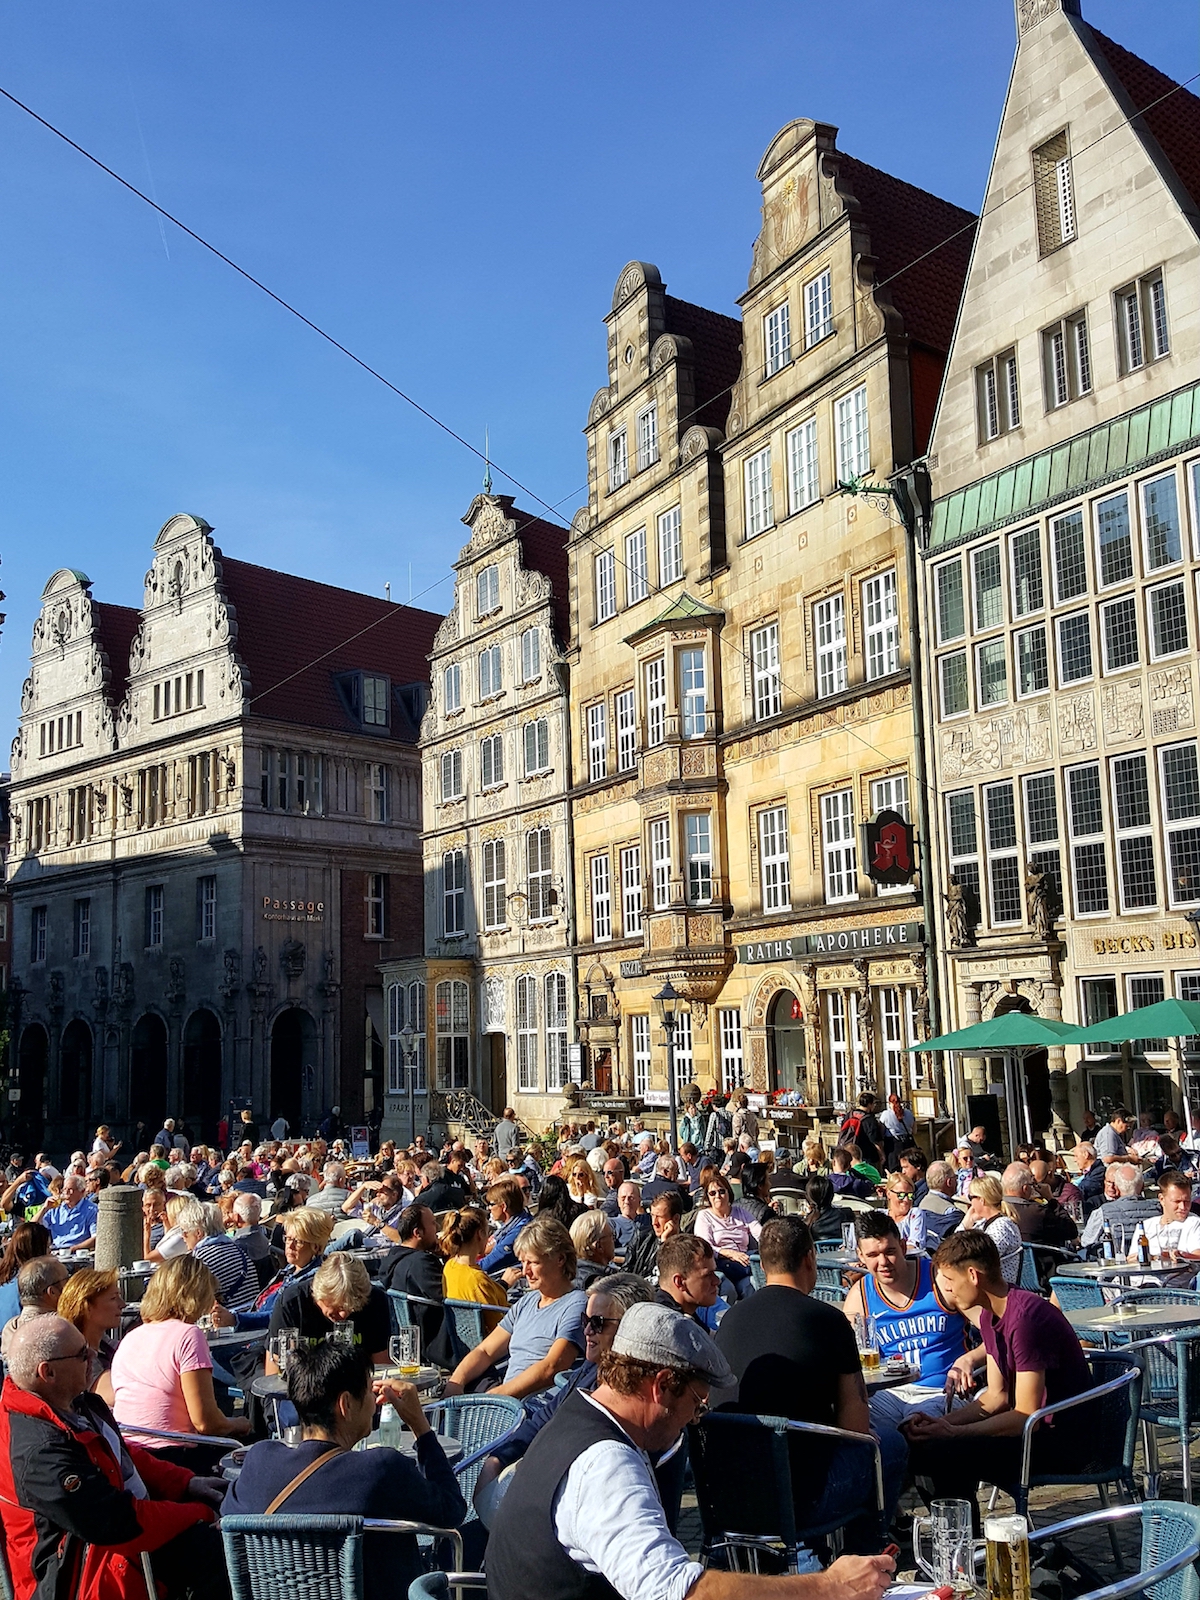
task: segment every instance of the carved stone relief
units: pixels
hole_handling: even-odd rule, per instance
[[[1090,691],[1060,698],[1057,709],[1059,753],[1065,757],[1095,750],[1097,743],[1094,695]]]
[[[1036,706],[1021,706],[1012,711],[985,718],[979,718],[941,731],[943,776],[949,780],[1002,770],[1015,762],[1034,763],[1050,759],[1052,745],[1049,707],[1043,703]]]
[[[503,1032],[505,1028],[505,988],[503,978],[493,973],[485,979],[483,990],[484,1033]]]
[[[1193,728],[1195,723],[1191,668],[1184,663],[1152,671],[1149,675],[1152,730],[1155,736]]]
[[[1128,739],[1139,739],[1143,738],[1144,720],[1141,681],[1134,679],[1104,685],[1102,689],[1102,723],[1106,744]]]

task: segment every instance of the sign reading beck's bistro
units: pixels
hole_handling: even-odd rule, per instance
[[[827,958],[868,953],[896,952],[917,947],[921,942],[922,926],[916,923],[870,925],[834,931],[819,931],[812,934],[779,939],[758,941],[738,946],[738,961],[755,964],[814,958]]]

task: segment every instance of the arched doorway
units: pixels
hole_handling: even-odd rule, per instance
[[[71,1021],[64,1031],[60,1049],[60,1076],[59,1115],[70,1130],[70,1137],[74,1139],[89,1128],[92,1108],[93,1037],[89,1024],[78,1018]]]
[[[46,1079],[49,1054],[49,1036],[42,1024],[29,1024],[21,1033],[18,1055],[18,1084],[20,1095],[13,1120],[14,1142],[26,1146],[31,1156],[44,1137]]]
[[[804,1022],[801,1001],[789,990],[781,990],[770,1004],[767,1027],[770,1086],[773,1090],[804,1090],[806,1085]]]
[[[222,1059],[222,1032],[219,1018],[209,1009],[198,1009],[188,1018],[183,1035],[183,1073],[182,1116],[191,1128],[198,1131],[197,1137],[205,1142],[215,1139],[217,1123],[221,1114]]]
[[[155,1132],[167,1114],[168,1035],[165,1021],[155,1013],[146,1013],[136,1022],[131,1039],[129,1114],[131,1122],[142,1121]]]
[[[306,1108],[309,1120],[313,1119],[316,1082],[317,1037],[316,1025],[308,1012],[297,1006],[279,1013],[272,1027],[270,1062],[270,1118],[285,1117],[293,1129],[299,1129],[304,1124]]]

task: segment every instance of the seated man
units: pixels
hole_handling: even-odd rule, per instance
[[[1014,1162],[1004,1169],[1001,1180],[1003,1194],[1009,1211],[1017,1224],[1024,1242],[1062,1247],[1074,1244],[1078,1234],[1074,1222],[1056,1202],[1049,1201],[1040,1195],[1032,1170],[1026,1163]]]
[[[945,1416],[914,1414],[903,1425],[910,1444],[910,1469],[916,1477],[930,1479],[935,1497],[975,1498],[981,1477],[998,1486],[1014,1485],[1020,1474],[1024,1422],[1037,1408],[1079,1395],[1093,1385],[1078,1336],[1059,1309],[1031,1291],[1010,1287],[1004,1280],[997,1246],[983,1230],[962,1230],[942,1243],[933,1261],[940,1294],[966,1312],[977,1310],[987,1365],[987,1385],[979,1398]],[[1089,1405],[1066,1412],[1037,1430],[1033,1443],[1033,1471],[1038,1474],[1070,1470],[1086,1457]]]
[[[600,1383],[592,1394],[572,1393],[532,1443],[493,1522],[487,1556],[489,1600],[526,1600],[542,1594],[655,1595],[703,1600],[750,1600],[758,1594],[812,1600],[827,1595],[880,1600],[894,1565],[889,1556],[843,1556],[822,1575],[771,1578],[703,1570],[671,1534],[648,1459],[650,1452],[666,1452],[707,1408],[710,1384],[728,1388],[734,1378],[723,1356],[703,1330],[664,1307],[639,1304],[626,1311],[611,1349],[600,1360]]]
[[[881,1359],[902,1359],[916,1371],[913,1382],[877,1393],[871,1400],[871,1418],[875,1428],[896,1427],[915,1411],[942,1412],[947,1388],[964,1395],[972,1390],[976,1368],[982,1364],[982,1351],[967,1353],[967,1323],[959,1311],[939,1294],[928,1257],[907,1258],[897,1225],[887,1214],[874,1211],[861,1214],[856,1220],[859,1260],[868,1273],[849,1289],[842,1311],[849,1320],[869,1314],[874,1320]]]
[[[490,1185],[485,1193],[493,1231],[489,1239],[489,1250],[478,1263],[483,1271],[490,1274],[518,1267],[515,1249],[516,1239],[532,1219],[527,1208],[525,1191],[515,1176],[507,1176]]]
[[[95,1245],[98,1211],[98,1203],[87,1195],[85,1178],[73,1172],[68,1172],[63,1181],[61,1202],[56,1205],[47,1204],[39,1218],[50,1232],[53,1250],[89,1251]]]
[[[1160,1215],[1156,1201],[1144,1197],[1144,1181],[1141,1171],[1132,1163],[1114,1162],[1105,1167],[1103,1203],[1088,1217],[1079,1242],[1087,1250],[1101,1246],[1106,1226],[1112,1233],[1117,1254],[1123,1255],[1131,1238],[1135,1236],[1137,1225]]]
[[[868,1179],[854,1172],[852,1168],[855,1157],[851,1148],[839,1144],[830,1154],[830,1181],[838,1197],[849,1197],[874,1201],[876,1197],[876,1185]]]
[[[287,1393],[299,1416],[303,1436],[298,1446],[267,1439],[252,1446],[222,1508],[226,1515],[258,1515],[276,1507],[286,1514],[336,1514],[417,1521],[440,1527],[457,1527],[468,1511],[451,1468],[411,1384],[383,1381],[377,1399],[391,1403],[416,1439],[414,1460],[400,1450],[384,1448],[358,1451],[353,1447],[370,1435],[377,1402],[368,1355],[361,1349],[323,1342],[299,1347],[288,1366]],[[407,1593],[410,1582],[424,1569],[413,1534],[366,1532],[363,1569],[365,1600],[388,1600]],[[318,1462],[322,1464],[280,1502],[279,1497],[305,1469]]]
[[[1190,1288],[1200,1263],[1200,1216],[1191,1215],[1192,1182],[1190,1177],[1178,1171],[1166,1171],[1159,1180],[1159,1203],[1161,1215],[1143,1223],[1153,1258],[1173,1250],[1183,1264],[1177,1272],[1157,1273],[1151,1278],[1132,1281],[1135,1287],[1142,1281],[1149,1286],[1163,1285]],[[1127,1255],[1130,1263],[1139,1260],[1136,1237]]]
[[[678,1230],[664,1241],[658,1250],[658,1287],[655,1297],[657,1303],[672,1308],[697,1321],[711,1333],[717,1326],[715,1308],[719,1300],[720,1277],[714,1252],[706,1240]]]
[[[627,1178],[626,1163],[618,1157],[612,1157],[605,1160],[601,1172],[604,1195],[600,1207],[610,1219],[616,1216],[619,1210],[618,1197],[620,1188]]]
[[[438,1303],[430,1306],[411,1305],[410,1316],[421,1331],[423,1359],[451,1368],[458,1359],[450,1328],[440,1304],[444,1299],[444,1263],[440,1253],[437,1226],[432,1211],[422,1202],[415,1202],[402,1212],[397,1225],[399,1244],[388,1255],[381,1266],[380,1277],[385,1289],[398,1291]]]
[[[678,1192],[668,1192],[658,1196],[650,1205],[650,1229],[637,1235],[627,1253],[624,1265],[626,1270],[640,1276],[652,1279],[657,1277],[658,1250],[666,1240],[680,1232],[683,1213],[683,1198]]]
[[[853,1330],[836,1308],[810,1297],[817,1275],[815,1244],[807,1225],[795,1215],[764,1222],[758,1248],[767,1283],[753,1297],[732,1307],[721,1321],[715,1340],[738,1380],[737,1399],[723,1408],[758,1415],[783,1415],[794,1420],[834,1426],[865,1435],[872,1431],[868,1400]],[[865,1513],[847,1526],[847,1548],[866,1554],[879,1550],[881,1528],[875,1501],[874,1452],[848,1444],[833,1445],[813,1436],[793,1435],[790,1440],[793,1487],[805,1521],[813,1525],[860,1506]],[[907,1449],[897,1429],[885,1426],[879,1433],[884,1475],[885,1522],[890,1524],[900,1494]]]
[[[335,1254],[326,1259],[311,1279],[287,1288],[275,1300],[269,1325],[270,1336],[284,1329],[298,1328],[301,1339],[321,1340],[348,1323],[352,1327],[354,1345],[362,1348],[374,1364],[387,1360],[390,1331],[390,1315],[385,1289],[372,1284],[363,1262],[343,1254]],[[276,1371],[274,1360],[267,1356],[267,1372]]]
[[[642,1204],[648,1207],[660,1194],[678,1192],[682,1197],[685,1211],[690,1211],[694,1205],[687,1184],[680,1182],[678,1165],[674,1158],[668,1155],[659,1157],[656,1164],[656,1176],[644,1184],[642,1191]]]
[[[934,1247],[961,1222],[964,1212],[952,1202],[956,1189],[956,1171],[948,1161],[938,1160],[930,1163],[926,1171],[927,1192],[917,1207],[925,1216],[928,1247]]]
[[[18,1269],[17,1282],[19,1313],[5,1325],[0,1337],[0,1357],[7,1361],[12,1342],[22,1326],[38,1317],[57,1312],[61,1294],[69,1275],[66,1265],[52,1256],[32,1258]]]
[[[607,1213],[615,1238],[618,1257],[623,1260],[639,1235],[651,1232],[650,1216],[642,1210],[641,1194],[638,1185],[630,1180],[620,1185],[616,1195],[617,1207],[615,1214]]]
[[[1103,1203],[1106,1171],[1104,1164],[1100,1161],[1092,1144],[1080,1141],[1075,1147],[1073,1153],[1076,1163],[1077,1171],[1074,1183],[1082,1203],[1086,1218]]]
[[[21,1328],[10,1350],[8,1378],[0,1395],[0,1518],[17,1600],[47,1600],[51,1596],[144,1596],[140,1554],[149,1552],[155,1575],[171,1600],[227,1600],[229,1589],[220,1537],[213,1524],[225,1487],[222,1480],[196,1477],[152,1451],[124,1443],[111,1412],[99,1396],[87,1392],[90,1351],[82,1333],[58,1315],[45,1315]]]

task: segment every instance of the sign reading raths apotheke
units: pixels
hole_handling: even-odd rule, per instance
[[[759,941],[738,945],[738,960],[743,963],[760,964],[802,959],[838,957],[844,955],[899,952],[919,946],[922,942],[922,926],[918,923],[888,923],[861,926],[848,929],[821,931],[789,938]]]

